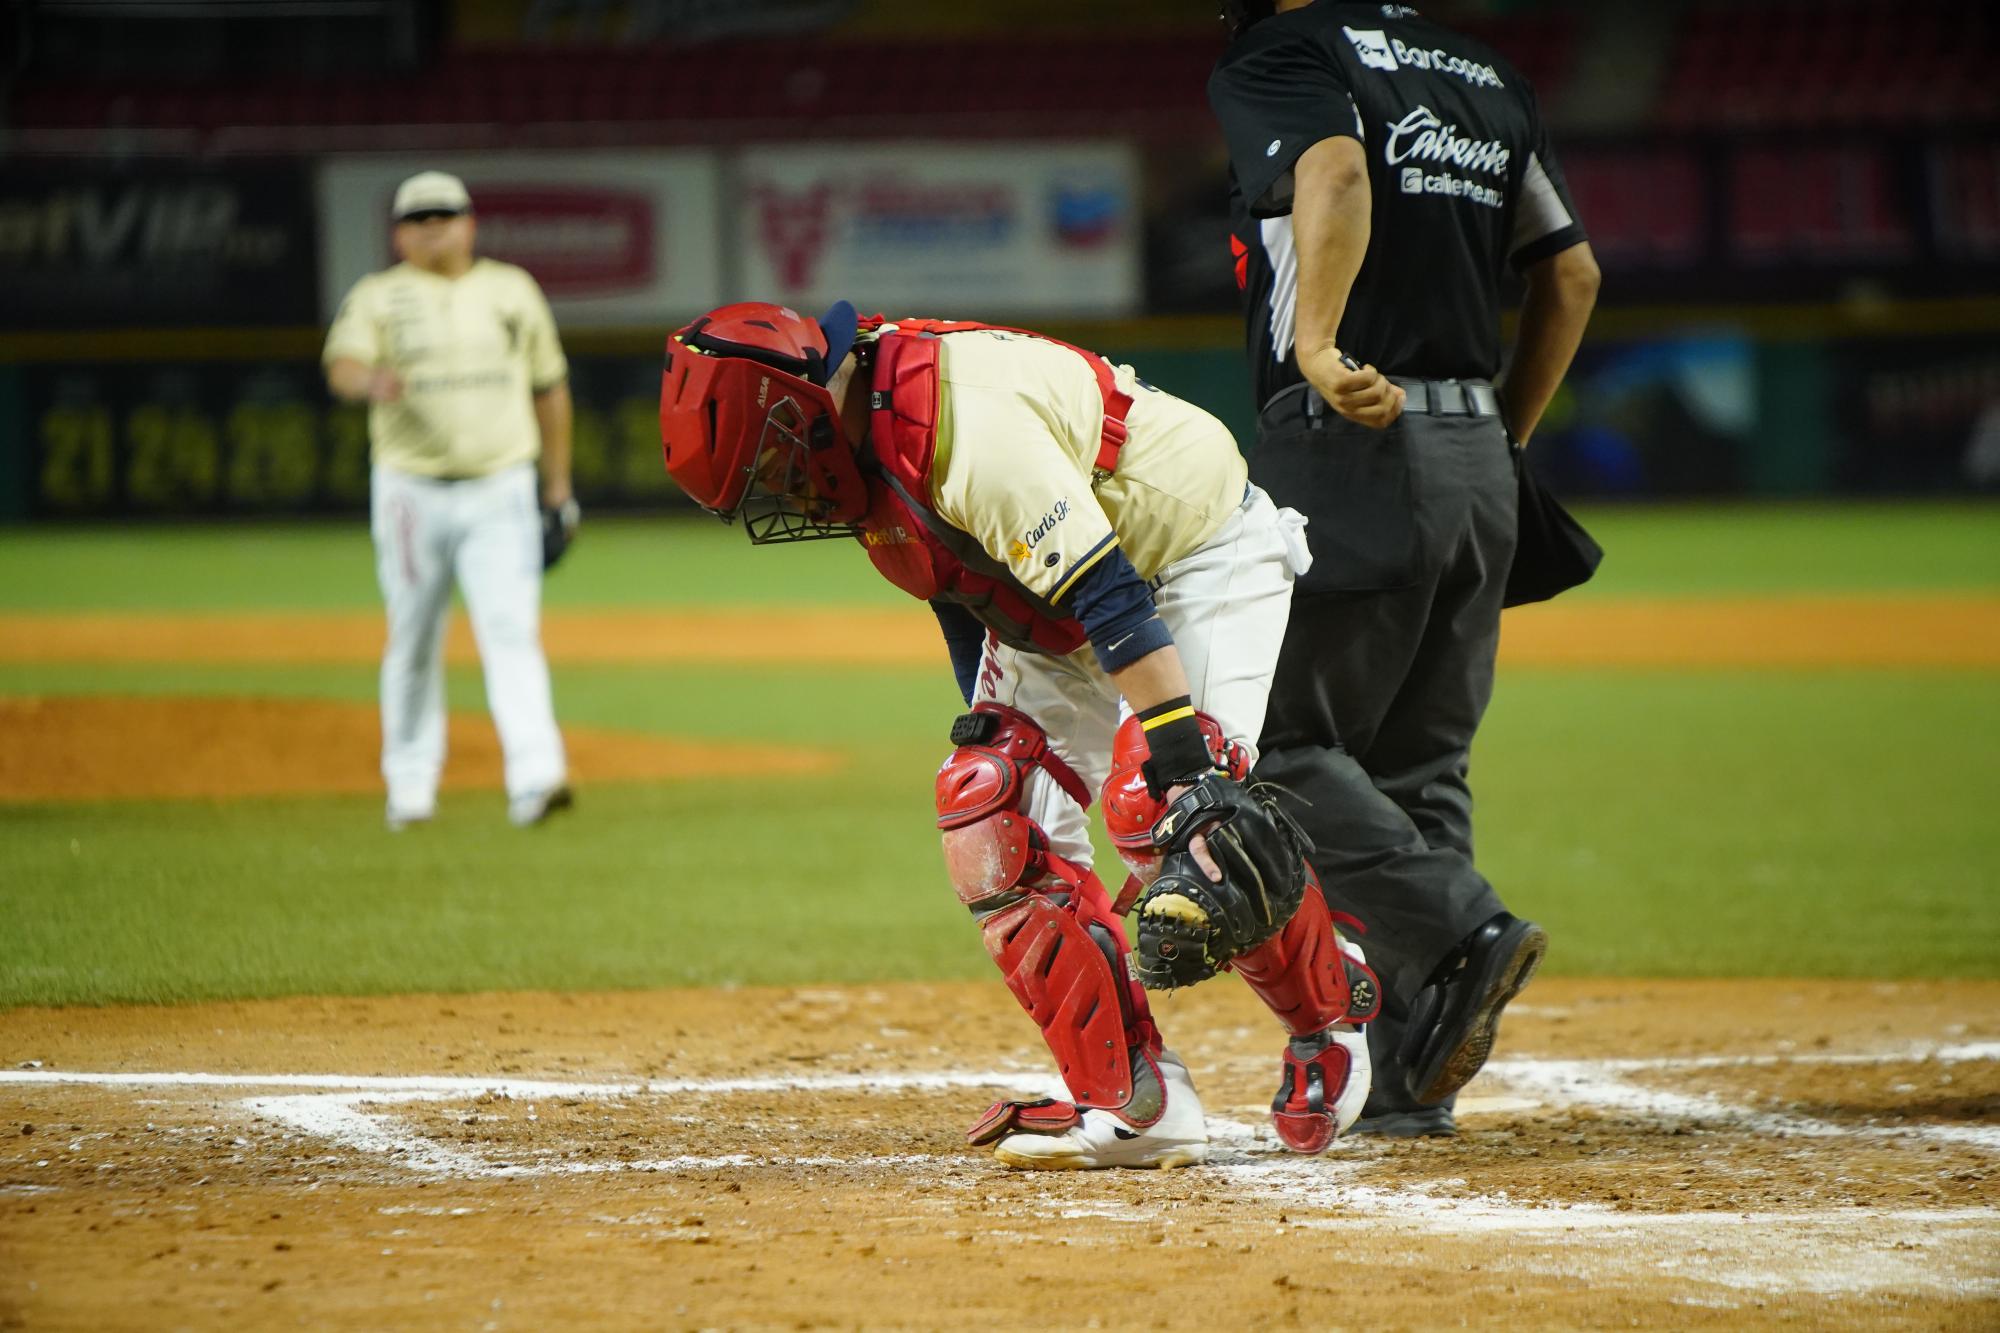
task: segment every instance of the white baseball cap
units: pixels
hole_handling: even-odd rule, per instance
[[[396,190],[391,210],[393,219],[400,220],[417,213],[469,213],[472,208],[470,197],[462,180],[456,176],[440,171],[425,171],[404,180]]]

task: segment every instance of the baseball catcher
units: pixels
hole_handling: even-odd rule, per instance
[[[1238,972],[1287,1029],[1273,1123],[1288,1147],[1317,1153],[1354,1120],[1369,1089],[1367,1046],[1358,1026],[1374,1014],[1376,987],[1357,946],[1343,939],[1305,860],[1305,838],[1247,778],[1296,578],[1308,562],[1300,520],[1250,484],[1233,438],[1214,418],[1090,352],[1026,331],[940,320],[861,318],[843,301],[816,322],[780,305],[750,302],[715,309],[669,338],[660,412],[668,473],[689,495],[760,544],[829,538],[856,540],[882,575],[934,608],[968,709],[954,724],[935,790],[946,872],[1010,990],[1040,1029],[1069,1096],[994,1105],[969,1133],[1010,1166],[1060,1168],[1177,1166],[1205,1160],[1208,1135],[1187,1065],[1163,1045],[1146,992]],[[1085,812],[1097,797],[1130,872],[1116,901],[1094,871]],[[1136,904],[1140,948],[1133,956],[1119,916]]]

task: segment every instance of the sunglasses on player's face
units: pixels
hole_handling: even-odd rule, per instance
[[[460,212],[448,210],[421,210],[404,215],[399,221],[406,223],[422,224],[437,220],[448,220],[463,216]]]

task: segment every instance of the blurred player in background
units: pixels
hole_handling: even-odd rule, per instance
[[[547,302],[533,278],[518,267],[474,256],[475,226],[470,197],[458,177],[430,170],[403,181],[393,200],[394,246],[403,263],[360,280],[344,300],[326,340],[323,359],[329,389],[342,400],[368,403],[372,458],[372,530],[389,623],[381,677],[386,823],[394,831],[432,818],[445,752],[443,641],[454,581],[463,592],[484,665],[487,695],[504,753],[509,819],[518,826],[533,826],[573,803],[539,630],[541,575],[561,556],[577,525],[570,459],[572,410],[567,364]]]
[[[1302,584],[1273,687],[1260,774],[1295,794],[1325,885],[1374,929],[1370,946],[1386,985],[1381,1022],[1370,1026],[1377,1081],[1358,1132],[1441,1137],[1455,1133],[1454,1096],[1488,1058],[1503,1008],[1533,975],[1547,944],[1541,927],[1513,916],[1474,865],[1468,751],[1492,691],[1501,612],[1519,535],[1517,458],[1571,362],[1594,303],[1599,276],[1529,85],[1498,54],[1400,4],[1225,0],[1233,38],[1208,86],[1230,150],[1234,244],[1260,422],[1250,473],[1275,496],[1310,516],[1315,568]],[[1511,265],[1527,288],[1506,381],[1497,388],[1501,272]]]
[[[948,872],[1017,999],[1036,1021],[1064,1077],[1071,1099],[997,1103],[969,1136],[1012,1166],[1053,1168],[1184,1165],[1205,1159],[1206,1127],[1186,1066],[1163,1047],[1143,989],[1196,983],[1230,962],[1288,1031],[1272,1118],[1287,1147],[1317,1153],[1358,1116],[1368,1087],[1367,1044],[1357,1025],[1373,1013],[1376,986],[1354,947],[1340,938],[1297,843],[1244,784],[1304,549],[1298,517],[1249,484],[1236,442],[1217,419],[1079,348],[1020,331],[938,321],[858,322],[844,302],[818,323],[777,305],[745,302],[715,311],[669,339],[661,419],[669,474],[705,508],[744,525],[753,542],[857,537],[880,573],[936,610],[966,703],[936,787]],[[1135,870],[1116,906],[1094,872],[1085,810],[1101,791],[1111,832]],[[1130,955],[1117,911],[1138,899],[1139,950]],[[1248,928],[1214,952],[1215,928],[1225,915]]]

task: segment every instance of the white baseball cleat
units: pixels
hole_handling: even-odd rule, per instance
[[[410,827],[427,823],[434,817],[434,808],[401,808],[391,805],[385,810],[385,826],[389,832],[400,832]]]
[[[536,826],[544,822],[552,815],[572,808],[574,804],[573,792],[566,784],[547,791],[534,793],[514,798],[509,803],[508,818],[513,825],[524,828]]]
[[[1165,1107],[1158,1121],[1144,1129],[1135,1129],[1108,1111],[1085,1109],[1080,1123],[1058,1135],[1016,1132],[998,1141],[994,1155],[1008,1166],[1027,1169],[1064,1170],[1114,1168],[1171,1168],[1200,1164],[1206,1160],[1208,1141],[1203,1113],[1189,1074],[1183,1062],[1174,1053],[1163,1051],[1158,1059],[1166,1094]]]

